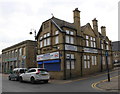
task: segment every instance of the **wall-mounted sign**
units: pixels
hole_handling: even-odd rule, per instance
[[[9,59],[5,59],[5,61],[16,61],[18,59],[16,58],[11,58]]]
[[[84,48],[84,52],[91,53],[97,53],[99,52],[95,49],[89,48]]]
[[[25,57],[27,56],[22,56],[23,59],[27,58]]]
[[[65,45],[65,50],[77,51],[77,46],[69,45]]]
[[[52,52],[54,53],[50,53],[39,55],[37,55],[37,61],[41,61],[51,59],[59,59],[59,52]]]

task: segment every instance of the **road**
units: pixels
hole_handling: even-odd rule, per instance
[[[66,80],[62,81],[61,79],[60,83],[57,83],[60,81],[58,79],[58,82],[57,81],[50,81],[50,82],[46,84],[40,83],[36,84],[32,84],[27,82],[20,83],[19,81],[9,81],[7,77],[8,76],[2,76],[2,92],[104,92],[106,91],[102,91],[92,88],[91,84],[101,80],[107,79],[107,74],[103,73],[101,73],[99,74],[85,77],[72,80]],[[118,75],[118,71],[116,70],[117,71],[112,71],[110,74],[111,77],[116,76]]]

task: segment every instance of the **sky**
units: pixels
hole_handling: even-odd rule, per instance
[[[77,8],[81,11],[80,14],[81,22],[81,26],[86,25],[84,24],[90,23],[92,26],[92,21],[95,17],[98,21],[98,24],[99,32],[101,32],[100,27],[102,26],[106,26],[106,33],[110,40],[114,41],[118,41],[118,4],[119,0],[0,0],[0,55],[2,50],[2,49],[6,48],[23,41],[26,40],[34,40],[34,32],[32,36],[28,33],[35,30],[38,32],[38,31],[42,23],[43,22],[48,19],[52,17],[51,13],[52,14],[57,18],[73,23],[73,11],[76,7]]]

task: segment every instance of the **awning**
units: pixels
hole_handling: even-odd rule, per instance
[[[38,62],[38,64],[49,63],[57,63],[62,61],[60,60],[48,60],[50,61],[46,61]]]

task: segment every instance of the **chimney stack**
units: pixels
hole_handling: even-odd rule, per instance
[[[93,25],[93,30],[97,32],[98,32],[98,22],[95,17],[92,21]]]
[[[106,36],[106,27],[105,26],[101,26],[101,34],[104,36]]]
[[[73,12],[73,14],[74,24],[77,30],[78,31],[82,30],[79,28],[81,28],[80,21],[80,12],[77,7]]]

